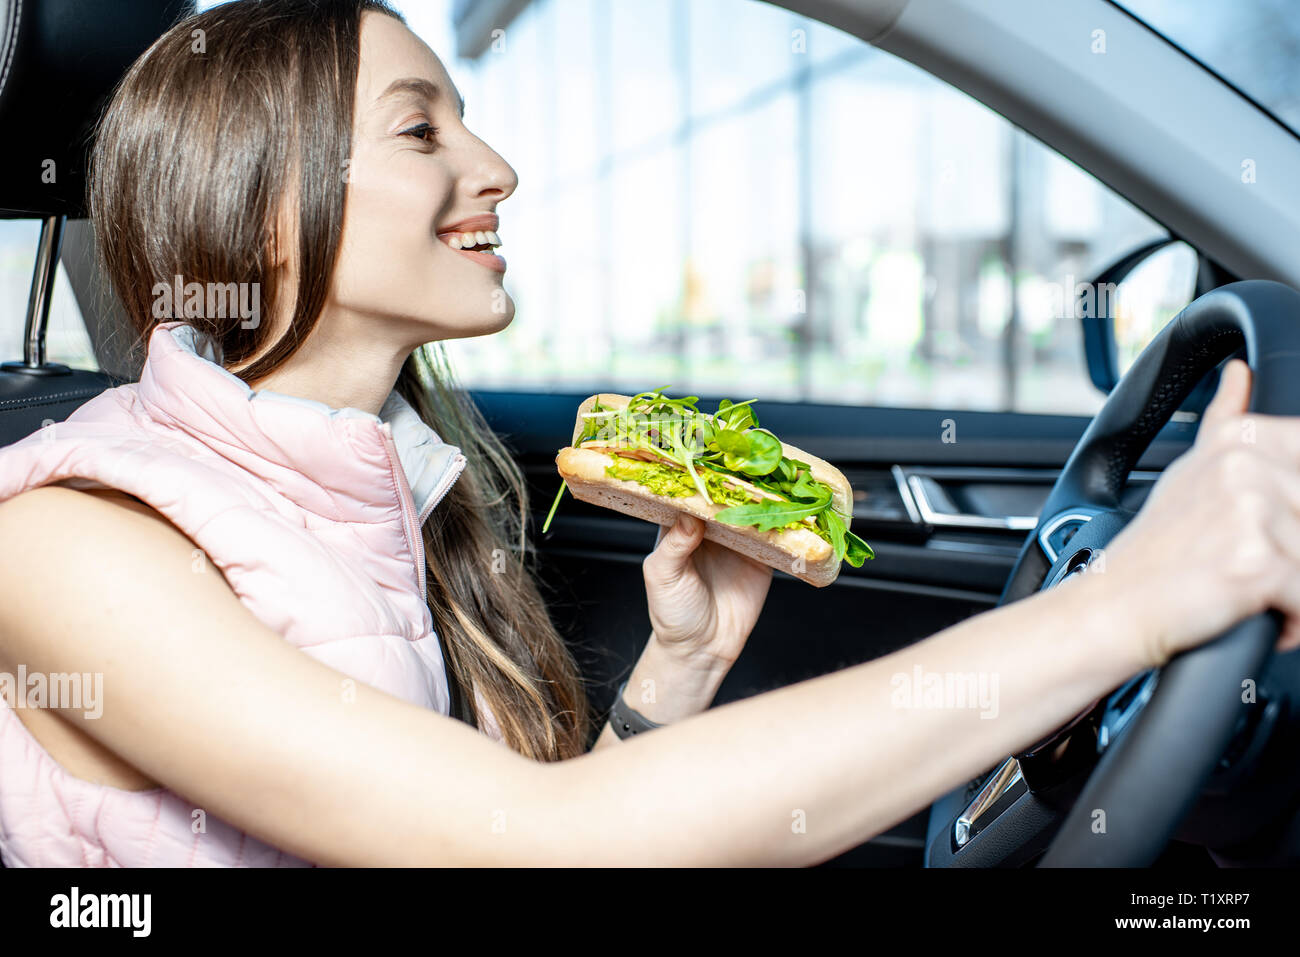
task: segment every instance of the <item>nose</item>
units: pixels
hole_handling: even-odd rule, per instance
[[[518,186],[518,177],[516,172],[502,157],[476,136],[471,135],[474,146],[472,156],[462,181],[465,189],[475,198],[485,197],[499,203],[510,197]]]

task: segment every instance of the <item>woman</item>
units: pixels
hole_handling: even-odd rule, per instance
[[[20,864],[814,864],[858,844],[1059,725],[1127,678],[1271,605],[1289,613],[1282,647],[1296,646],[1300,430],[1292,420],[1255,416],[1254,444],[1239,440],[1250,387],[1243,362],[1230,365],[1193,450],[1165,473],[1141,515],[1108,549],[1107,571],[974,618],[886,658],[703,713],[755,625],[772,571],[707,541],[689,516],[664,531],[644,567],[653,633],[628,687],[653,681],[654,699],[629,701],[662,729],[622,742],[606,726],[590,753],[586,696],[524,560],[526,503],[517,469],[471,405],[460,402],[419,345],[500,331],[514,316],[494,247],[497,209],[517,187],[514,171],[463,125],[461,100],[439,59],[381,4],[364,0],[241,0],[180,23],[136,62],[110,104],[93,153],[92,212],[105,267],[149,353],[140,382],[102,394],[70,418],[0,452],[0,541],[24,545],[0,550],[0,664],[7,673],[102,675],[102,708],[12,696],[0,710],[0,854]],[[998,714],[892,707],[890,676],[914,668],[998,675]],[[460,687],[468,724],[446,720]]]

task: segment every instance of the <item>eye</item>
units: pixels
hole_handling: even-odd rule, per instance
[[[409,136],[418,139],[430,145],[434,145],[439,130],[435,127],[428,123],[422,123],[403,131],[398,135]]]

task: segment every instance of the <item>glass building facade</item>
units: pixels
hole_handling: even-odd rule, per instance
[[[635,392],[667,385],[678,394],[917,407],[1094,413],[1103,398],[1086,376],[1079,320],[1071,314],[1072,287],[1164,230],[1100,183],[975,101],[909,64],[838,31],[753,0],[532,0],[469,59],[440,51],[468,104],[465,122],[516,167],[521,186],[500,211],[516,319],[500,334],[447,346],[467,385],[477,388]],[[1152,295],[1129,298],[1166,320],[1190,298],[1194,260],[1189,251],[1146,279]]]
[[[466,122],[518,170],[521,187],[500,210],[516,318],[498,335],[447,344],[464,385],[478,389],[636,392],[669,385],[673,394],[908,407],[1093,414],[1104,399],[1087,378],[1073,287],[1164,230],[1089,175],[946,83],[861,41],[757,0],[393,0],[412,26],[442,58],[468,102]],[[1125,0],[1125,4],[1295,127],[1300,108],[1295,60],[1300,30],[1289,0]],[[1192,297],[1196,257],[1180,244],[1144,265],[1125,285],[1116,318],[1122,364]],[[34,221],[0,222],[0,307],[17,318],[26,304],[38,228]],[[54,287],[50,358],[91,369],[96,362],[65,276]],[[21,355],[22,324],[10,322],[0,333],[5,358]]]

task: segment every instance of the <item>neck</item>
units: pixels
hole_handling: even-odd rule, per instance
[[[289,359],[271,373],[249,384],[252,388],[315,400],[335,409],[352,408],[377,415],[394,387],[403,364],[414,348],[408,344],[398,344],[374,334],[379,325],[372,320],[368,325],[371,335],[332,333],[326,330],[338,328],[342,323],[327,322],[323,315],[309,338]],[[250,366],[255,359],[250,359],[240,367]]]

